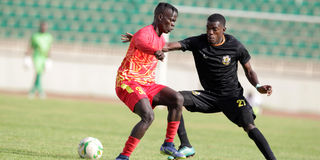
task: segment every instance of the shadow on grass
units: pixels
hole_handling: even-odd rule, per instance
[[[76,158],[76,156],[66,155],[55,154],[45,153],[31,151],[19,149],[7,148],[0,148],[0,153],[9,154],[14,154],[24,156],[31,156],[40,157],[38,158],[43,157],[44,159],[44,157],[57,159],[77,159],[78,157]],[[79,158],[80,160],[80,157]]]

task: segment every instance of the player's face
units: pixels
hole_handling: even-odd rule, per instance
[[[40,31],[42,32],[46,32],[46,31],[48,27],[47,23],[41,23],[40,26]]]
[[[178,15],[177,12],[172,11],[171,9],[167,9],[164,13],[160,19],[160,24],[159,28],[162,33],[168,33],[172,31],[174,29],[176,20],[177,20]]]
[[[207,22],[207,38],[209,43],[212,44],[218,44],[222,41],[224,32],[225,32],[225,27],[218,21],[214,22]]]

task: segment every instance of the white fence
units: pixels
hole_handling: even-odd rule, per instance
[[[53,65],[52,69],[46,72],[43,78],[43,86],[47,92],[65,95],[79,95],[117,98],[114,89],[116,72],[127,49],[109,49],[105,50],[92,48],[88,50],[81,48],[74,48],[57,46],[52,49],[52,55]],[[320,114],[320,102],[318,102],[320,86],[320,66],[319,62],[287,61],[276,59],[266,59],[262,57],[253,57],[252,64],[257,73],[262,84],[272,84],[274,92],[272,96],[261,95],[263,105],[270,108],[278,110],[296,112],[310,112]],[[27,92],[32,84],[33,78],[33,72],[31,69],[27,70],[23,67],[24,52],[26,47],[26,43],[14,43],[0,42],[0,90],[22,91]],[[182,90],[201,89],[191,53],[185,53],[177,52],[175,53],[169,53],[168,59],[167,80],[167,85],[176,90]],[[254,88],[249,83],[244,75],[240,65],[239,66],[239,79],[246,92],[251,91],[257,93]]]

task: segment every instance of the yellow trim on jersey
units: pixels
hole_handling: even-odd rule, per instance
[[[225,42],[225,36],[223,34],[223,39],[221,43],[217,44],[212,44],[212,46],[220,46],[224,44]]]
[[[121,88],[124,89],[129,93],[130,93],[134,92],[132,88],[129,86],[125,84],[123,84],[122,83]]]

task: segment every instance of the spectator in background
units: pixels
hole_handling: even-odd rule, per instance
[[[32,98],[34,97],[37,92],[40,98],[45,98],[46,96],[45,92],[43,91],[41,79],[45,68],[49,68],[51,66],[51,62],[49,58],[50,57],[50,53],[51,45],[53,41],[53,38],[51,34],[47,32],[48,25],[46,22],[42,21],[40,25],[39,31],[33,34],[31,38],[31,42],[25,55],[26,55],[25,60],[25,64],[27,67],[31,67],[33,61],[33,65],[36,73],[35,77],[34,82],[30,91],[29,92],[29,97]]]

